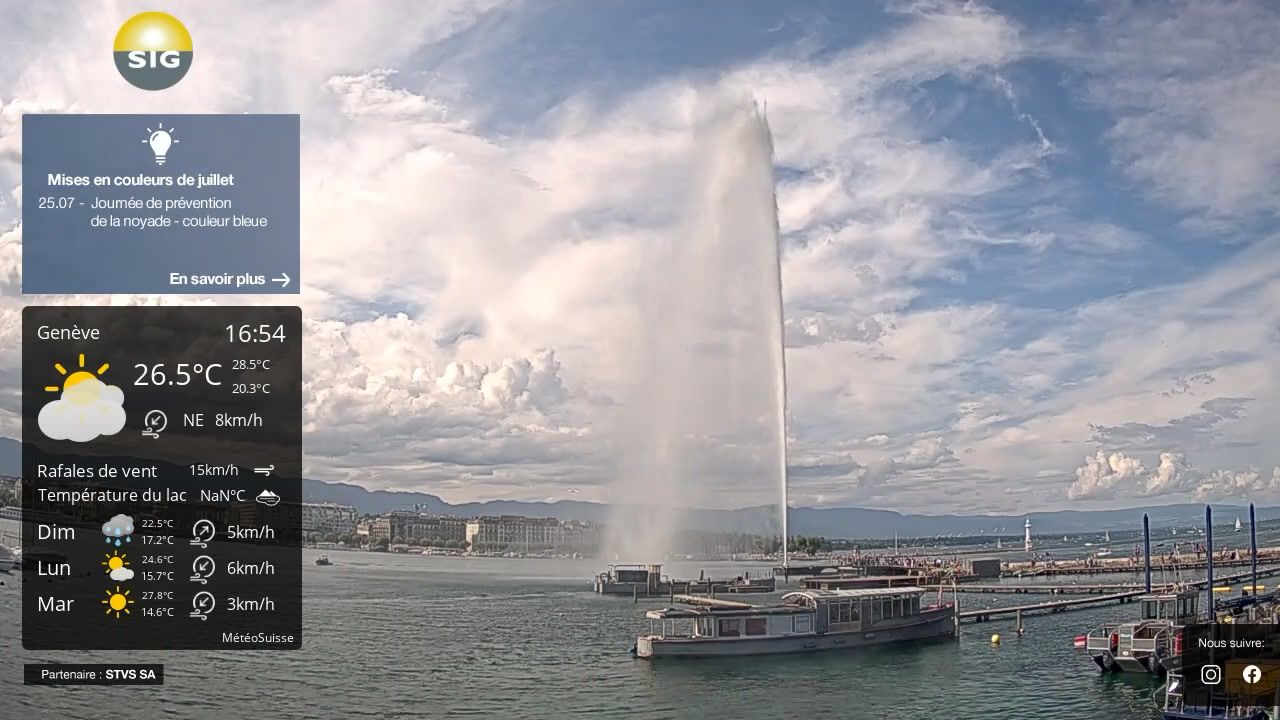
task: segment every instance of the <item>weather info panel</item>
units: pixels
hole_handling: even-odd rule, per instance
[[[301,644],[301,313],[297,307],[26,307],[23,312],[23,645],[29,649],[293,649]]]

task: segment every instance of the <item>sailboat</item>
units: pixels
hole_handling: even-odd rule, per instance
[[[1242,529],[1242,524],[1241,520],[1239,516],[1237,516],[1234,526],[1234,531],[1239,533]]]

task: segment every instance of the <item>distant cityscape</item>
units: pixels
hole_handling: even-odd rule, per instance
[[[171,517],[180,524],[204,517],[219,522],[251,526],[268,524],[284,532],[297,533],[304,544],[326,547],[412,553],[425,552],[440,554],[596,556],[602,554],[606,525],[600,522],[510,513],[465,515],[460,512],[449,513],[417,504],[381,512],[363,512],[354,505],[330,502],[281,503],[271,508],[250,500],[219,504],[188,504],[181,513],[163,503],[145,503],[131,510],[138,517]],[[1005,550],[1024,549],[1026,540],[1018,530],[999,528],[986,532],[954,532],[941,535],[883,533],[874,538],[860,534],[868,528],[849,521],[845,536],[793,535],[789,544],[792,555],[855,552],[861,550],[938,546],[992,545],[1002,538]],[[711,528],[681,532],[673,540],[672,556],[703,559],[772,557],[780,554],[781,537]],[[0,475],[0,507],[14,508],[0,532],[0,544],[17,545],[17,508],[22,507],[22,481],[14,475]],[[1112,527],[1116,539],[1134,537],[1138,531],[1130,519],[1137,511],[1101,511],[1092,526]],[[1150,509],[1165,516],[1151,523],[1193,528],[1203,506],[1186,505]],[[89,504],[77,509],[80,522],[101,522],[101,518],[120,511],[118,507]],[[1276,508],[1262,508],[1258,513],[1260,522],[1271,523],[1280,515]],[[1240,508],[1221,506],[1225,523],[1242,513]],[[1059,536],[1081,533],[1079,526],[1053,529]],[[1129,522],[1106,522],[1119,515]],[[898,518],[904,527],[911,524],[909,518]]]
[[[378,515],[359,515],[354,507],[329,503],[302,503],[301,524],[304,542],[316,544],[331,543],[347,546],[405,551],[409,548],[431,548],[479,553],[564,554],[595,554],[600,546],[600,527],[594,523],[508,515],[467,518],[439,515],[407,510],[398,510]]]
[[[301,508],[302,540],[310,544],[402,552],[414,552],[429,549],[475,554],[562,555],[594,556],[601,552],[604,524],[594,522],[516,515],[484,515],[467,518],[409,510],[395,510],[380,514],[361,514],[352,506],[330,503],[304,503]],[[741,533],[688,531],[678,535],[675,544],[677,553],[701,558],[772,554],[780,550],[780,538]]]

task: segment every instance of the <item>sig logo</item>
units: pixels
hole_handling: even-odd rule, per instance
[[[161,90],[171,87],[183,78],[191,66],[193,56],[191,36],[183,24],[171,15],[161,12],[143,12],[128,19],[120,28],[115,38],[113,55],[118,72],[131,84],[144,90]]]

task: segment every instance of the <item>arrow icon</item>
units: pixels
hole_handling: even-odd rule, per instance
[[[281,283],[282,289],[287,288],[291,281],[290,277],[286,272],[282,272],[281,276],[277,278],[272,279],[273,282]]]

